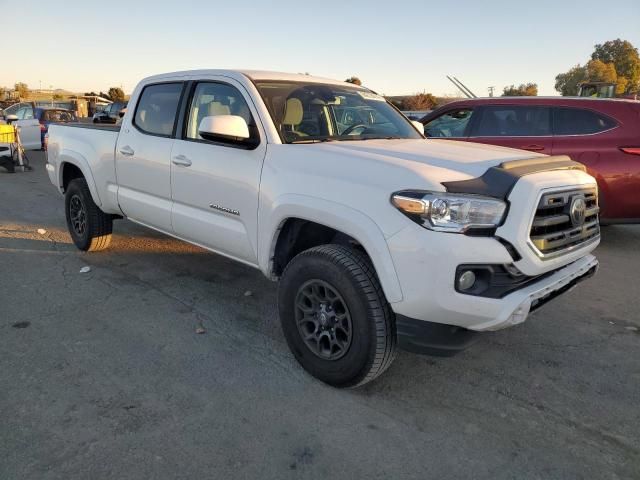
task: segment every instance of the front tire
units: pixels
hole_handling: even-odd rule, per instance
[[[85,178],[75,178],[69,183],[65,195],[65,209],[68,228],[73,241],[77,248],[84,251],[98,251],[106,249],[111,243],[113,217],[101,211],[93,200]]]
[[[389,367],[396,355],[396,336],[394,316],[383,292],[376,274],[368,258],[357,250],[343,246],[330,244],[312,248],[299,254],[287,265],[279,284],[278,299],[279,313],[285,338],[296,359],[311,375],[332,386],[342,388],[360,386],[373,380]]]

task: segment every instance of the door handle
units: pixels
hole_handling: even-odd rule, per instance
[[[522,149],[530,151],[541,151],[545,149],[545,147],[541,145],[537,145],[533,144],[535,145],[530,145],[521,147]]]
[[[120,150],[119,150],[122,155],[129,156],[133,156],[135,152],[134,151],[131,147],[127,145],[120,148]]]
[[[192,162],[186,156],[182,155],[178,155],[173,157],[172,162],[173,164],[186,167],[191,166]]]

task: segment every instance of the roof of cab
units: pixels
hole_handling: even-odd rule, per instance
[[[172,72],[155,75],[144,78],[142,81],[146,83],[150,81],[155,81],[186,76],[209,75],[225,76],[239,80],[245,77],[253,81],[291,81],[340,85],[345,85],[345,82],[333,79],[318,77],[306,74],[295,74],[280,72],[249,70],[206,69],[201,69],[197,70],[192,70]],[[349,84],[349,86],[358,88],[358,85]]]

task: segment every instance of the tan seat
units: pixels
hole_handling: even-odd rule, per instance
[[[291,132],[299,136],[308,136],[303,132],[298,131],[297,128],[302,122],[303,118],[303,106],[301,100],[297,98],[290,98],[286,100],[283,122],[283,126],[287,127],[285,132]]]

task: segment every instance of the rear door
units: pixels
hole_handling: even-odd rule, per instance
[[[623,122],[615,119],[605,114],[588,108],[570,107],[555,107],[553,112],[554,120],[554,136],[553,155],[567,155],[586,166],[589,173],[597,179],[600,193],[601,216],[610,219],[623,219],[640,218],[640,155],[626,154],[620,147],[640,145],[640,115],[631,116]],[[620,103],[618,108],[623,108],[626,104]]]
[[[257,261],[257,227],[258,193],[261,170],[266,150],[265,134],[260,135],[256,121],[258,115],[249,95],[241,84],[226,77],[212,77],[204,80],[195,81],[188,98],[182,131],[178,133],[172,152],[171,181],[173,196],[173,225],[175,233],[181,237],[242,261],[255,265]],[[198,133],[198,127],[203,118],[217,115],[234,115],[242,117],[248,124],[252,137],[263,140],[258,144],[244,145],[233,142],[204,140]]]
[[[116,147],[116,170],[118,185],[118,202],[125,215],[139,222],[167,232],[172,232],[171,219],[170,157],[174,139],[178,108],[184,86],[183,82],[174,81],[170,82],[145,85],[138,97],[138,101],[134,111],[125,120],[121,128]]]
[[[42,148],[41,136],[41,132],[39,120],[34,117],[34,109],[30,106],[23,106],[18,109],[16,113],[18,120],[13,124],[18,127],[18,130],[21,143],[26,150],[38,150]]]
[[[469,137],[470,141],[481,143],[491,144],[551,155],[553,143],[551,124],[551,108],[546,106],[528,105],[493,105],[481,107]]]

